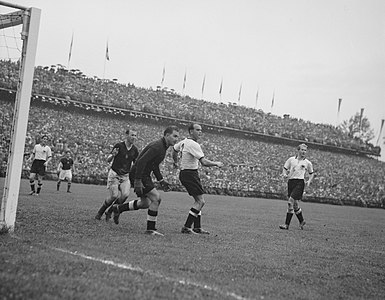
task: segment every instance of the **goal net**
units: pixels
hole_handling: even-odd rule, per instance
[[[24,150],[32,88],[37,42],[41,11],[36,8],[29,8],[5,2],[0,0],[0,105],[0,186],[2,190],[0,217],[0,233],[10,232],[14,230],[23,162]]]

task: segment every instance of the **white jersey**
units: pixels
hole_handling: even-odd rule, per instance
[[[36,144],[33,149],[34,159],[47,161],[52,155],[50,147],[46,145],[47,146],[43,146],[40,144]]]
[[[199,164],[199,160],[204,157],[204,154],[199,143],[198,143],[192,139],[188,138],[185,138],[185,139],[179,142],[173,146],[174,150],[182,153],[180,164],[180,166],[181,170],[190,169],[194,170],[198,169]]]
[[[299,159],[298,157],[294,156],[290,158],[285,162],[284,167],[284,168],[289,171],[288,178],[291,179],[304,179],[306,171],[310,174],[314,173],[312,163],[307,159]]]

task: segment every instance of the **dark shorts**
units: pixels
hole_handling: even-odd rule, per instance
[[[32,164],[31,168],[30,173],[39,174],[37,175],[43,176],[45,175],[45,171],[46,169],[44,165],[45,161],[46,160],[37,160],[35,159]]]
[[[150,176],[146,176],[142,178],[142,182],[144,187],[143,191],[143,195],[145,195],[153,189],[155,188],[155,186],[153,182],[151,177]]]
[[[205,192],[203,188],[198,174],[198,170],[181,170],[179,176],[179,178],[182,184],[186,189],[187,191],[190,196],[203,195]]]
[[[288,197],[290,197],[294,199],[295,200],[301,200],[303,195],[305,185],[305,181],[302,179],[289,179],[288,182]]]

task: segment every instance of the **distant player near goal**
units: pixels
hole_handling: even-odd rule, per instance
[[[282,177],[289,178],[287,183],[288,189],[288,207],[287,211],[285,224],[278,227],[281,229],[288,230],[293,214],[295,213],[298,219],[300,224],[300,228],[303,229],[306,223],[303,217],[302,211],[299,206],[299,202],[302,198],[305,186],[306,184],[307,188],[311,183],[314,177],[313,165],[306,157],[307,150],[308,146],[305,144],[300,144],[297,148],[297,155],[289,158],[285,163],[283,167],[282,173]],[[309,178],[307,182],[305,182],[305,175],[306,171],[309,175]]]
[[[35,195],[33,194],[39,195],[43,184],[43,177],[45,174],[46,168],[51,160],[52,156],[51,148],[47,145],[48,137],[47,135],[42,135],[40,143],[36,144],[30,157],[28,161],[33,161],[31,167],[29,180],[31,189],[30,195]],[[35,193],[35,180],[37,174],[38,186]]]
[[[70,188],[71,188],[72,178],[72,171],[75,172],[74,163],[73,159],[71,157],[71,151],[67,149],[65,157],[61,158],[57,168],[58,178],[57,187],[57,191],[59,191],[60,187],[61,181],[67,180],[67,193],[71,193]]]

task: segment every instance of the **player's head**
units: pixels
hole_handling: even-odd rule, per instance
[[[201,137],[202,133],[202,129],[201,125],[200,125],[196,123],[191,123],[188,128],[188,130],[190,137],[196,141]]]
[[[71,151],[70,150],[66,150],[65,153],[66,157],[70,157],[71,155]]]
[[[170,126],[166,128],[164,132],[164,137],[168,146],[172,146],[175,145],[179,138],[179,129],[175,126]]]
[[[297,146],[298,153],[300,157],[305,157],[306,155],[308,146],[305,144],[303,143]]]
[[[45,145],[46,144],[48,140],[48,136],[46,135],[42,135],[41,138],[41,144]]]
[[[125,131],[126,137],[126,139],[128,142],[133,144],[137,139],[137,131],[133,129],[128,129]]]

